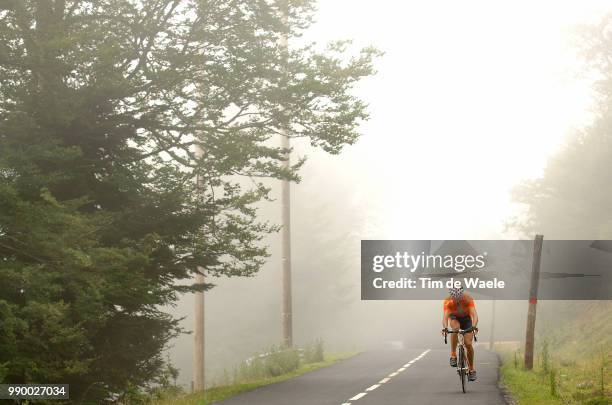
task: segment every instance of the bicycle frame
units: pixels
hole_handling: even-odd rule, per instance
[[[466,391],[465,386],[467,378],[467,374],[469,370],[469,360],[467,357],[467,348],[465,344],[464,334],[469,333],[475,332],[474,333],[474,341],[477,341],[476,332],[478,330],[472,327],[465,330],[460,329],[458,330],[453,330],[446,328],[444,331],[444,336],[445,344],[447,344],[447,334],[457,333],[458,337],[458,341],[457,372],[460,378],[463,392],[464,394]]]
[[[465,336],[464,338],[465,333],[458,333],[458,346],[461,346],[463,349],[464,353],[467,353],[467,348],[465,344]],[[470,366],[469,362],[469,358],[466,357],[466,365]]]

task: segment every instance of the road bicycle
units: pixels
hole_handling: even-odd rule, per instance
[[[479,329],[472,327],[464,330],[460,329],[456,331],[446,328],[444,331],[444,340],[447,345],[447,334],[457,333],[458,335],[457,367],[457,371],[460,378],[463,393],[467,392],[466,391],[466,384],[468,372],[469,371],[467,355],[467,351],[464,340],[464,334],[472,332],[477,332]],[[477,341],[476,333],[474,333],[474,341]]]

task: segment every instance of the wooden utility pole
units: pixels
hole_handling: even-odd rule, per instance
[[[196,292],[194,296],[195,300],[195,308],[194,359],[194,372],[193,391],[203,391],[205,388],[205,347],[205,302],[204,291]],[[196,178],[198,197],[202,198],[204,184],[204,180],[200,174]],[[196,283],[201,284],[205,283],[204,270],[202,267],[198,267],[199,274],[196,277]],[[198,145],[196,148],[196,156],[200,159],[203,155],[203,151]]]
[[[494,346],[494,337],[495,321],[495,317],[496,301],[494,298],[492,301],[492,309],[491,322],[490,339],[489,346],[489,350],[492,350]]]
[[[524,359],[525,369],[529,370],[533,369],[534,345],[535,328],[536,318],[536,311],[538,287],[543,239],[543,235],[536,235],[534,242],[532,269],[528,311],[527,322]]]
[[[282,327],[283,343],[285,347],[293,347],[292,309],[292,292],[291,269],[291,221],[290,214],[291,210],[290,199],[290,182],[287,180],[282,180],[281,189],[282,221],[282,229],[281,233],[282,241]],[[284,121],[281,130],[281,147],[289,151],[290,145],[290,140],[287,131],[286,124]],[[288,2],[285,0],[281,0],[282,23],[288,27]],[[288,37],[287,33],[283,33],[280,41],[280,45],[287,59],[288,56]],[[282,163],[282,167],[287,170],[290,168],[290,155],[287,151],[286,158]]]
[[[205,314],[204,307],[205,301],[204,292],[195,292],[195,332],[194,336],[195,340],[194,361],[194,381],[193,388],[195,392],[204,390],[205,386],[205,373],[204,369],[205,355],[205,336],[204,332]],[[199,274],[196,277],[196,283],[204,283],[205,279],[203,275]],[[198,271],[204,271],[199,266]]]
[[[282,180],[282,291],[282,322],[283,342],[286,347],[292,347],[293,343],[292,312],[292,291],[291,268],[291,238],[290,215],[290,183],[286,180]],[[283,148],[289,148],[289,137],[283,136],[282,144]],[[288,160],[283,163],[283,167],[289,167],[289,162]]]

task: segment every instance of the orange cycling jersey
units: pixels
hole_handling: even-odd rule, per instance
[[[467,294],[464,294],[457,303],[452,297],[448,296],[444,301],[444,309],[445,313],[448,313],[457,317],[465,317],[470,315],[470,309],[475,307],[475,302],[473,298]]]

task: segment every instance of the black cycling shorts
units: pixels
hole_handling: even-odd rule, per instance
[[[472,320],[470,316],[461,317],[457,317],[456,315],[451,314],[449,319],[454,319],[458,320],[460,324],[460,329],[465,330],[471,327],[472,327]]]

